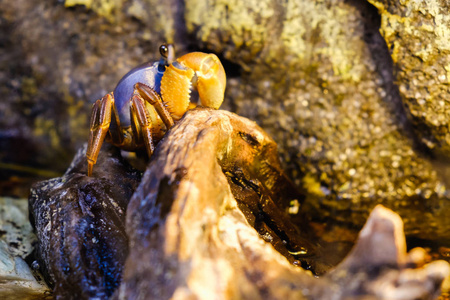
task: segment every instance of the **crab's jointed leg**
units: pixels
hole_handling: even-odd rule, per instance
[[[114,104],[112,95],[107,93],[101,100],[97,100],[93,107],[91,115],[90,126],[90,133],[87,151],[86,155],[88,163],[88,176],[91,176],[94,164],[96,163],[99,152],[101,148],[103,142],[108,132],[111,121],[111,109]]]
[[[165,106],[161,98],[157,92],[153,89],[146,85],[141,83],[135,83],[135,89],[142,98],[142,99],[146,101],[153,106],[168,130],[174,125],[174,120]]]
[[[88,163],[88,176],[92,176],[93,167],[97,160],[102,144],[105,139],[113,144],[117,146],[129,146],[133,147],[134,143],[133,139],[129,135],[125,134],[125,130],[121,126],[119,116],[115,104],[114,98],[112,93],[111,93],[104,96],[101,100],[97,100],[94,104],[92,110],[90,124],[90,135],[86,154]]]
[[[154,143],[152,135],[152,122],[144,102],[138,95],[134,95],[131,100],[130,105],[130,110],[131,120],[134,136],[137,144],[144,144],[148,155],[150,158],[154,151]]]

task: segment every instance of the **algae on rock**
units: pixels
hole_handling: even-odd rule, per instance
[[[450,158],[450,131],[449,127],[450,101],[450,7],[449,1],[396,1],[368,0],[378,8],[381,18],[381,26],[380,31],[389,46],[395,66],[397,81],[402,97],[416,129],[416,133],[424,144],[438,155]]]

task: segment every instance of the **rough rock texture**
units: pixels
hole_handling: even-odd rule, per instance
[[[38,282],[26,262],[21,257],[13,255],[9,250],[7,244],[2,240],[0,240],[0,295],[1,299],[8,300],[21,299],[25,300],[38,299],[51,299],[49,289],[43,281],[43,278]]]
[[[0,238],[4,240],[9,247],[12,254],[24,258],[31,254],[33,249],[32,244],[36,241],[36,237],[34,234],[28,219],[28,205],[26,199],[15,199],[6,197],[2,197],[0,200]]]
[[[425,238],[431,235],[445,237],[449,224],[444,216],[448,205],[448,192],[433,167],[420,150],[395,88],[387,49],[377,30],[376,15],[371,7],[356,1],[289,1],[282,4],[276,1],[259,1],[236,4],[226,1],[219,4],[200,2],[188,2],[186,22],[201,43],[223,54],[225,58],[238,63],[243,69],[240,80],[230,79],[229,92],[233,109],[239,114],[256,120],[277,142],[289,174],[308,191],[308,204],[318,209],[317,216],[322,218],[330,216],[334,220],[362,225],[370,209],[377,203],[382,203],[398,211],[405,219],[407,233],[419,235]],[[211,11],[214,16],[226,17],[210,19],[201,11]],[[434,213],[419,217],[425,209]],[[425,216],[425,222],[415,221]],[[440,215],[438,223],[433,218]]]
[[[44,299],[48,298],[50,294],[50,290],[37,270],[31,269],[25,260],[31,253],[33,249],[32,244],[36,242],[36,238],[32,231],[32,228],[28,220],[28,210],[27,199],[2,198],[0,200],[0,298],[5,300],[22,299]]]
[[[381,25],[380,30],[388,45],[395,67],[397,82],[402,98],[409,113],[412,118],[416,133],[425,144],[437,154],[450,158],[450,132],[449,128],[450,96],[450,3],[446,1],[392,1],[370,0],[370,2],[377,7],[381,16]]]
[[[127,254],[127,245],[128,241],[125,231],[125,215],[128,202],[140,179],[140,174],[123,161],[118,150],[110,146],[100,154],[97,166],[93,173],[94,177],[86,177],[87,167],[85,154],[86,148],[80,149],[71,166],[62,177],[40,182],[33,186],[29,200],[30,212],[30,220],[35,229],[39,241],[36,249],[39,265],[48,282],[52,285],[54,293],[56,299],[106,299],[110,297],[120,282],[123,264]]]

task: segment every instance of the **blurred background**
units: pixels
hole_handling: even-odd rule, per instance
[[[88,123],[92,103],[114,89],[119,79],[133,67],[145,62],[159,59],[159,45],[174,42],[178,56],[191,51],[214,52],[222,59],[227,75],[226,97],[222,108],[254,120],[270,134],[278,144],[282,164],[290,177],[307,197],[299,210],[289,209],[293,219],[308,218],[315,223],[315,231],[329,242],[351,243],[373,207],[380,202],[403,216],[410,247],[417,245],[428,246],[444,258],[448,255],[450,220],[448,216],[449,200],[448,181],[450,150],[449,110],[450,106],[450,5],[444,1],[410,2],[379,0],[261,0],[238,1],[188,0],[0,0],[0,195],[26,199],[32,182],[62,175],[69,165],[76,151],[88,138]]]

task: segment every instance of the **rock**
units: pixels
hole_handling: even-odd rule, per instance
[[[381,203],[395,210],[402,216],[408,236],[436,240],[446,238],[450,224],[446,215],[449,201],[447,167],[440,161],[434,162],[426,145],[445,144],[445,104],[426,105],[426,126],[419,125],[419,116],[408,120],[408,111],[418,111],[413,99],[405,110],[401,97],[410,99],[412,92],[397,88],[393,69],[402,68],[397,60],[393,68],[388,46],[378,30],[387,15],[381,20],[375,7],[364,1],[353,0],[295,1],[201,1],[195,0],[72,1],[56,2],[6,0],[0,9],[1,21],[0,44],[5,51],[0,52],[0,87],[3,98],[0,108],[5,117],[0,119],[0,156],[3,163],[0,178],[9,184],[0,188],[14,194],[26,191],[31,180],[44,176],[48,178],[56,176],[41,172],[63,172],[76,150],[88,137],[88,125],[91,103],[113,89],[119,79],[134,66],[159,57],[157,50],[161,42],[175,42],[178,55],[193,50],[214,51],[224,62],[228,77],[225,108],[256,121],[277,142],[283,168],[295,184],[306,191],[302,210],[295,214],[294,221],[300,223],[307,217],[329,224],[345,225],[360,229],[374,205]],[[414,22],[421,19],[414,9],[409,29],[426,39],[438,31],[440,42],[447,32],[442,29],[448,14],[443,8],[439,14],[430,11],[439,4],[424,7],[427,27],[419,28]],[[388,35],[389,29],[383,24],[383,34],[392,46],[397,36],[406,47],[395,48],[416,50],[400,26],[395,29],[400,35]],[[430,55],[428,60],[437,73],[429,78],[440,78],[443,69],[438,65],[447,59],[443,51],[441,56]],[[384,6],[394,18],[396,14],[403,17],[401,3]],[[437,83],[429,91],[441,95],[446,83],[426,79],[430,83]],[[428,27],[431,16],[436,16],[436,28]],[[407,67],[402,74],[418,77]],[[438,46],[433,40],[430,46],[433,54]],[[442,124],[428,131],[433,122]],[[419,93],[423,94],[425,86],[421,84]],[[372,0],[376,6],[384,1]],[[431,107],[440,113],[431,112]]]
[[[12,255],[24,258],[31,254],[33,248],[32,244],[36,241],[36,237],[34,234],[28,219],[28,207],[26,199],[17,199],[5,197],[0,197],[0,236],[5,242],[7,244]]]
[[[157,48],[164,40],[175,41],[179,54],[191,48],[204,48],[222,55],[229,76],[225,107],[258,122],[278,143],[283,165],[289,176],[308,191],[306,205],[310,214],[362,226],[375,202],[380,202],[398,211],[405,220],[407,234],[422,237],[443,236],[449,226],[442,217],[437,222],[427,217],[427,222],[417,222],[423,211],[443,207],[432,215],[444,215],[448,194],[445,185],[426,156],[416,152],[414,126],[410,124],[402,107],[400,95],[394,84],[388,49],[378,30],[378,22],[375,8],[359,1],[289,1],[281,3],[272,0],[251,2],[167,1],[162,4],[155,1],[114,2],[68,1],[64,5],[18,0],[2,8],[5,47],[11,55],[1,58],[11,72],[0,75],[5,91],[4,111],[11,117],[2,120],[4,146],[29,149],[10,153],[5,159],[16,164],[61,171],[79,145],[87,140],[87,122],[91,103],[113,89],[120,77],[135,65],[158,57]],[[442,122],[442,113],[439,118],[427,117]],[[62,160],[55,161],[55,152]],[[420,134],[425,140],[427,132]]]
[[[44,275],[53,288],[56,299],[74,298],[79,299],[108,299],[120,282],[124,260],[127,256],[128,244],[124,223],[127,204],[140,179],[140,173],[129,166],[121,157],[119,150],[107,145],[101,153],[92,177],[87,177],[86,147],[80,149],[71,166],[63,176],[38,183],[33,186],[29,200],[31,222],[35,229],[39,241],[36,249],[39,264]]]
[[[426,239],[431,237],[435,239],[444,238],[450,225],[445,218],[449,196],[444,175],[440,175],[416,137],[415,125],[409,121],[393,76],[392,65],[386,43],[378,31],[379,19],[375,8],[362,1],[291,1],[283,2],[266,0],[236,4],[231,1],[216,3],[212,1],[188,1],[186,22],[201,44],[214,50],[242,68],[238,77],[229,79],[227,92],[233,111],[256,121],[278,144],[284,168],[297,185],[305,187],[307,198],[302,211],[326,222],[349,223],[361,228],[375,204],[381,203],[397,211],[404,218],[406,234]],[[438,61],[449,58],[443,52]],[[298,214],[299,221],[306,216]]]
[[[5,1],[0,10],[1,22],[0,40],[3,51],[0,55],[0,91],[4,95],[0,108],[3,116],[0,121],[1,150],[2,162],[8,162],[7,169],[13,174],[21,177],[56,177],[47,172],[63,172],[80,146],[87,141],[89,131],[88,124],[92,103],[114,89],[119,79],[134,67],[148,61],[160,60],[159,48],[160,44],[167,41],[169,34],[177,33],[176,28],[171,28],[175,17],[167,15],[178,6],[168,1],[161,3],[157,1],[136,1],[130,6],[121,1],[63,1],[51,3],[36,1]],[[137,21],[136,11],[145,12],[141,19],[147,23],[147,28]],[[180,54],[185,43],[177,43],[177,48]],[[34,168],[24,170],[16,166],[25,166]],[[5,151],[13,148],[17,151]]]
[[[27,199],[0,198],[0,298],[5,300],[14,299],[41,299],[50,298],[50,290],[39,273],[30,269],[25,260],[31,253],[33,249],[32,244],[36,242],[36,238],[32,231],[32,228],[28,220],[28,216]]]
[[[26,300],[30,299],[51,299],[50,291],[46,284],[41,280],[37,281],[26,262],[20,257],[14,255],[10,252],[6,243],[2,240],[0,240],[0,295],[1,299],[9,300],[18,299],[22,299]]]
[[[450,155],[450,130],[448,130],[450,106],[449,102],[450,98],[450,31],[448,25],[450,21],[450,4],[446,1],[410,2],[394,2],[379,0],[369,0],[376,7],[381,15],[381,23],[380,30],[389,48],[394,63],[395,73],[401,96],[414,125],[415,132],[423,143],[435,153],[448,159]]]

